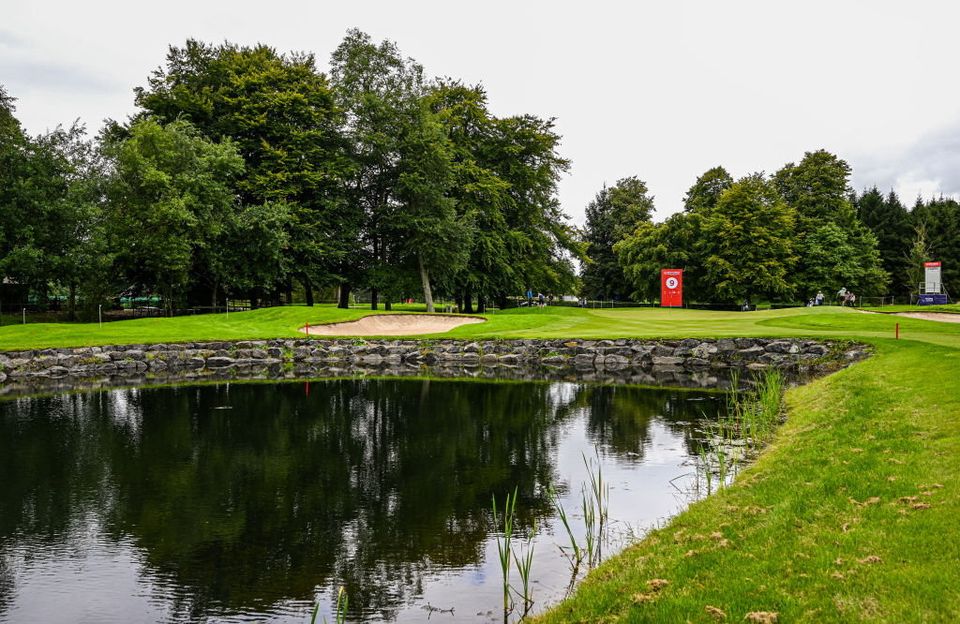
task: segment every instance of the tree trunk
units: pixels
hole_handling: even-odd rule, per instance
[[[463,312],[469,314],[474,313],[473,304],[473,297],[471,289],[467,288],[464,293],[464,303]]]
[[[76,283],[71,281],[69,288],[68,318],[71,322],[72,321],[76,320]]]
[[[464,307],[464,302],[463,295],[462,291],[457,291],[456,298],[456,305],[458,311],[463,312],[465,308]]]
[[[212,289],[211,300],[211,306],[215,313],[218,302],[219,296],[218,298],[219,292],[219,281],[214,281]]]
[[[392,304],[391,302],[388,298],[384,303],[384,308],[387,312],[392,310]]]
[[[482,314],[486,312],[486,298],[482,295],[478,297],[478,301],[477,312]]]
[[[427,313],[431,313],[435,312],[429,276],[426,266],[424,265],[422,255],[418,255],[418,260]]]
[[[507,308],[507,299],[506,295],[501,293],[497,295],[496,300],[497,306],[502,310]]]
[[[378,310],[378,290],[375,288],[371,288],[371,310]]]
[[[313,307],[315,302],[314,301],[314,296],[311,279],[304,275],[301,279],[302,284],[304,288],[305,294],[306,305],[309,307]]]
[[[348,309],[350,300],[350,292],[351,288],[348,283],[342,283],[339,289],[338,303],[337,307],[343,309]]]

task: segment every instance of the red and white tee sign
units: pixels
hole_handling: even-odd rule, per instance
[[[661,307],[683,307],[682,292],[683,269],[661,269]]]

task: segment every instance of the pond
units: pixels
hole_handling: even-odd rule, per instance
[[[560,548],[570,543],[550,493],[555,491],[581,544],[585,534],[581,491],[598,469],[610,488],[604,557],[687,506],[696,480],[694,464],[706,429],[725,407],[724,395],[699,391],[561,382],[546,383],[415,379],[343,379],[294,383],[250,383],[106,391],[15,399],[0,403],[0,622],[308,621],[315,602],[329,619],[339,586],[347,589],[350,621],[502,621],[502,581],[490,503],[517,489],[515,548],[533,548],[532,589],[535,611],[561,600],[571,581],[571,564]]]

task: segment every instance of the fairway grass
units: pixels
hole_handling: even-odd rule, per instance
[[[466,326],[427,337],[473,338],[565,338],[783,336],[837,337],[858,339],[893,337],[895,325],[899,322],[902,335],[929,342],[947,343],[960,336],[960,327],[949,329],[928,321],[884,315],[864,314],[851,309],[834,307],[785,309],[745,313],[651,308],[605,310],[559,307],[519,308],[486,315],[487,323]],[[351,321],[376,312],[358,308],[344,310],[328,305],[312,307],[289,306],[226,314],[141,319],[98,323],[41,323],[0,327],[0,351],[57,347],[284,338],[304,338],[299,329],[307,323],[313,325]],[[423,312],[423,307],[406,306],[388,313]]]
[[[591,310],[551,307],[504,311],[488,315],[488,323],[464,326],[439,336],[454,338],[568,338],[778,336],[860,340],[875,346],[874,356],[843,371],[787,391],[788,420],[757,462],[740,474],[732,486],[698,503],[591,573],[571,597],[539,618],[543,622],[715,622],[770,621],[750,613],[777,613],[777,622],[960,622],[960,326],[833,307],[792,309],[749,313],[654,309]],[[275,308],[225,315],[115,322],[103,325],[41,324],[0,328],[0,350],[105,344],[304,337],[296,331],[304,324],[352,320],[370,312],[322,307]],[[900,323],[901,340],[894,340],[895,324]]]

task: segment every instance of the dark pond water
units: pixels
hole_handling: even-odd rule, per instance
[[[502,621],[500,574],[490,512],[491,497],[519,489],[518,524],[523,531],[534,531],[533,595],[538,609],[563,597],[571,572],[558,547],[568,541],[547,493],[555,487],[582,538],[581,486],[590,479],[581,454],[597,456],[609,486],[610,551],[685,507],[704,420],[716,419],[723,396],[688,391],[564,383],[532,383],[382,379],[117,390],[0,402],[0,622],[307,621],[315,601],[328,616],[339,585],[347,588],[351,621]]]

